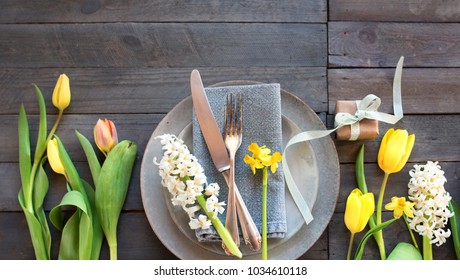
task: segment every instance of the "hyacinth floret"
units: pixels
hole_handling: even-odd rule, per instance
[[[202,167],[195,156],[189,151],[188,147],[184,144],[183,140],[172,134],[166,134],[155,137],[160,141],[164,152],[162,158],[159,163],[155,157],[154,162],[159,168],[159,174],[162,179],[161,184],[168,190],[171,195],[171,201],[173,205],[182,207],[188,215],[190,219],[189,226],[193,229],[201,228],[206,230],[211,224],[206,216],[201,214],[197,218],[195,213],[202,208],[196,203],[196,197],[204,194],[208,196],[206,205],[208,211],[213,211],[215,216],[224,212],[225,202],[219,202],[217,197],[219,189],[218,183],[208,184]]]
[[[444,171],[440,167],[437,162],[428,161],[425,165],[416,164],[413,169],[409,172],[411,178],[408,184],[408,196],[411,201],[415,203],[413,209],[414,217],[408,219],[410,227],[421,235],[429,238],[431,244],[442,245],[451,234],[450,229],[444,229],[449,219],[454,214],[447,208],[452,196],[445,190],[444,185],[447,181],[444,175]]]

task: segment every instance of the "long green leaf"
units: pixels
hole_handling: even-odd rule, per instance
[[[62,231],[61,240],[59,251],[58,260],[79,260],[79,234],[80,216],[80,212],[78,209],[69,219],[65,225]]]
[[[18,194],[18,200],[22,208],[25,215],[29,230],[31,238],[32,244],[34,248],[35,255],[37,260],[50,260],[49,250],[48,250],[43,237],[43,233],[42,228],[40,223],[34,215],[27,210],[25,206],[24,195],[21,189]]]
[[[44,241],[48,251],[48,255],[50,255],[51,245],[51,235],[43,206],[45,198],[48,192],[49,185],[48,178],[43,167],[44,162],[46,162],[46,157],[44,157],[38,166],[37,172],[35,178],[33,193],[34,207],[35,214],[41,225],[43,233]]]
[[[35,89],[39,105],[40,116],[38,134],[35,153],[34,157],[34,161],[40,161],[46,149],[47,143],[46,144],[47,132],[47,125],[46,106],[44,98],[42,93],[38,86],[34,84]]]
[[[108,155],[102,167],[95,193],[97,214],[99,215],[100,222],[111,251],[111,259],[116,259],[117,235],[117,227],[120,213],[124,203],[128,189],[133,166],[136,158],[137,146],[134,142],[124,140],[117,144]]]
[[[91,258],[92,249],[93,235],[93,229],[92,220],[86,213],[80,217],[79,238],[79,259],[82,260],[90,260]]]
[[[91,144],[87,138],[83,135],[77,131],[76,130],[76,134],[80,142],[86,156],[88,163],[92,176],[94,184],[96,187],[98,184],[98,180],[101,169],[101,165],[100,164],[96,154]]]
[[[87,205],[84,197],[79,191],[73,190],[66,193],[59,204],[52,208],[50,212],[50,219],[52,223],[57,229],[61,230],[63,229],[62,210],[62,206],[74,206],[82,210],[86,215],[88,212]]]
[[[394,218],[392,219],[387,221],[375,226],[375,227],[368,230],[362,238],[359,244],[355,254],[355,258],[356,260],[360,260],[362,257],[367,240],[376,232],[386,227],[398,219]]]
[[[460,209],[457,203],[452,199],[449,203],[449,210],[455,214],[450,218],[449,219],[450,226],[452,231],[452,237],[454,245],[454,247],[457,259],[459,259],[460,261]]]
[[[368,190],[365,177],[364,166],[364,145],[362,145],[358,153],[355,163],[355,174],[358,187],[361,191],[363,194],[368,193]],[[376,218],[374,213],[370,218],[368,223],[370,228],[372,228],[376,226]]]
[[[85,189],[83,187],[81,181],[81,179],[76,168],[66,150],[62,142],[59,137],[57,135],[53,136],[55,137],[58,143],[59,156],[63,165],[67,175],[68,181],[72,189],[80,192],[86,197]]]
[[[26,113],[23,104],[21,104],[19,116],[18,127],[19,149],[19,166],[22,185],[23,190],[26,195],[30,192],[29,188],[30,188],[31,165],[30,143],[29,126]]]
[[[93,226],[93,237],[91,255],[91,260],[98,260],[99,258],[102,245],[104,237],[103,231],[97,214],[93,214],[92,218]],[[92,188],[90,184],[83,180],[81,181],[86,189],[86,192],[88,195],[89,200],[92,211],[92,213],[96,213],[95,202],[95,192],[93,188]]]

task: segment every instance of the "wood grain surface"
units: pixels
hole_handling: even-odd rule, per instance
[[[189,77],[192,69],[199,69],[205,86],[232,80],[248,80],[266,83],[280,83],[281,87],[297,96],[314,110],[329,128],[333,128],[336,100],[359,100],[371,92],[382,99],[381,112],[392,113],[392,84],[396,64],[401,55],[405,57],[402,81],[403,120],[394,125],[379,123],[380,134],[376,139],[368,141],[338,141],[332,133],[340,164],[340,193],[328,226],[314,245],[299,258],[311,260],[345,260],[349,234],[343,221],[347,196],[356,185],[355,162],[357,153],[364,144],[366,181],[370,192],[378,193],[383,174],[377,164],[377,154],[383,134],[391,127],[405,129],[416,135],[415,147],[403,171],[390,175],[385,200],[406,194],[410,168],[415,164],[438,160],[447,178],[446,188],[454,199],[460,203],[460,59],[460,1],[413,0],[409,1],[345,0],[257,1],[145,1],[103,1],[99,0],[71,1],[24,1],[4,0],[0,13],[0,259],[26,260],[35,258],[24,216],[17,200],[20,184],[17,128],[19,108],[23,103],[30,121],[32,144],[36,139],[39,111],[33,84],[40,86],[46,101],[49,127],[58,114],[51,102],[52,91],[59,74],[66,73],[71,79],[72,101],[57,131],[82,177],[90,181],[90,173],[82,150],[75,135],[76,129],[92,140],[93,126],[100,117],[115,121],[120,139],[134,140],[139,147],[127,198],[119,221],[119,259],[146,260],[177,259],[155,235],[145,215],[140,188],[140,171],[143,154],[152,133],[163,118],[173,107],[190,94]],[[47,212],[59,203],[66,191],[65,179],[45,167],[50,180],[50,188],[44,207]],[[410,241],[407,230],[401,220],[384,231],[387,252],[401,241]],[[447,243],[433,249],[434,259],[456,259],[451,238]],[[364,259],[380,259],[375,242],[369,242],[364,255]],[[57,258],[60,233],[51,227],[53,240],[52,257]],[[104,243],[100,259],[109,259],[108,245]],[[384,212],[384,219],[391,218],[391,212]],[[355,246],[360,239],[361,232],[355,240]]]

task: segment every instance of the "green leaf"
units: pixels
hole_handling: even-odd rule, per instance
[[[47,176],[43,167],[44,162],[46,161],[46,157],[43,158],[38,166],[37,173],[35,179],[33,193],[34,204],[34,208],[35,214],[40,223],[42,228],[44,241],[48,251],[49,253],[51,249],[51,235],[43,206],[45,198],[48,192],[49,184]]]
[[[106,238],[111,249],[111,259],[116,258],[116,253],[114,249],[117,245],[117,226],[121,210],[125,200],[129,185],[133,166],[136,158],[137,148],[136,143],[125,140],[117,144],[108,155],[102,167],[95,193],[97,213]]]
[[[39,105],[40,114],[39,127],[36,148],[34,157],[34,161],[40,161],[46,149],[47,144],[46,140],[47,136],[47,127],[46,106],[44,98],[42,93],[38,86],[34,84],[35,89]]]
[[[103,231],[101,226],[100,223],[98,215],[93,213],[96,213],[95,202],[95,192],[93,188],[92,188],[90,184],[83,180],[82,181],[83,185],[86,189],[86,193],[88,194],[88,197],[92,211],[93,215],[92,214],[93,236],[91,255],[91,260],[98,260],[99,258],[102,245],[104,237]]]
[[[367,240],[375,233],[381,230],[386,227],[398,219],[394,218],[392,219],[387,221],[375,226],[375,227],[368,230],[362,238],[359,244],[355,254],[355,258],[356,260],[360,260],[362,257]]]
[[[91,256],[93,237],[93,232],[92,219],[86,214],[88,213],[84,213],[80,218],[79,239],[79,259],[82,260],[90,260]]]
[[[409,243],[403,242],[399,242],[387,258],[387,260],[423,260],[423,258],[419,250],[413,245]]]
[[[59,204],[52,209],[50,213],[50,219],[52,223],[57,229],[62,230],[63,228],[62,213],[62,206],[74,206],[83,211],[83,213],[87,214],[87,208],[85,199],[83,195],[78,191],[73,190],[66,193]]]
[[[19,164],[22,187],[25,194],[29,193],[30,184],[31,168],[30,140],[29,130],[29,126],[26,113],[23,104],[21,104],[18,125],[19,150]]]
[[[32,244],[34,248],[35,255],[37,260],[50,260],[50,252],[47,248],[43,234],[42,227],[38,219],[34,215],[34,214],[28,211],[25,206],[24,199],[24,195],[21,189],[18,194],[18,200],[22,208],[25,215],[29,230],[31,238]]]
[[[80,214],[77,210],[69,219],[66,224],[62,231],[61,240],[59,251],[58,260],[79,260],[79,236]]]
[[[364,145],[362,145],[358,153],[355,163],[355,174],[357,182],[358,187],[363,194],[368,193],[368,191],[365,177],[364,166]],[[368,223],[370,228],[372,228],[376,226],[376,218],[374,213],[370,218]]]
[[[101,169],[101,166],[98,159],[96,154],[91,144],[87,138],[83,135],[77,131],[76,130],[76,134],[78,138],[85,153],[92,176],[94,184],[96,187],[98,184],[98,180]]]
[[[454,213],[454,215],[453,216],[449,218],[449,221],[452,232],[452,237],[455,251],[457,259],[459,259],[460,261],[460,209],[457,203],[452,199],[451,199],[448,206],[450,211]]]
[[[86,197],[85,189],[83,187],[81,181],[81,179],[76,168],[67,152],[62,142],[56,134],[55,137],[58,143],[59,156],[66,172],[68,181],[72,189],[80,192]]]

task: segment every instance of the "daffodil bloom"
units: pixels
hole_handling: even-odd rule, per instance
[[[248,164],[248,166],[249,164],[253,174],[257,173],[256,172],[256,169],[261,169],[265,166],[259,160],[251,156],[247,155],[245,155],[244,160],[244,162]]]
[[[399,172],[405,165],[411,153],[415,140],[415,135],[413,134],[409,135],[407,130],[397,129],[390,128],[385,134],[382,140],[378,154],[378,165],[384,172],[384,177],[382,181],[377,204],[376,223],[379,226],[382,222],[382,209],[384,194],[389,174]],[[386,259],[385,247],[384,245],[382,231],[378,231],[375,236],[377,240],[381,240],[378,243],[381,259]]]
[[[52,97],[52,101],[53,105],[61,111],[62,111],[68,107],[70,103],[71,98],[70,83],[69,79],[66,74],[61,74],[59,77],[54,89]]]
[[[382,139],[378,155],[378,162],[379,166],[385,173],[389,174],[399,172],[403,168],[407,161],[411,153],[413,146],[414,146],[415,136],[414,134],[408,135],[407,130],[403,130],[399,129],[395,130],[391,127],[386,133]]]
[[[399,218],[404,214],[408,217],[412,218],[414,217],[413,213],[411,209],[415,204],[414,202],[406,201],[406,197],[392,197],[391,202],[385,205],[385,209],[388,210],[393,211],[394,218]]]
[[[267,196],[268,174],[268,168],[270,167],[271,172],[275,173],[278,168],[278,163],[282,160],[282,156],[278,151],[271,155],[270,156],[271,150],[264,145],[260,146],[256,143],[252,142],[248,147],[248,151],[252,152],[252,155],[245,155],[244,162],[248,164],[255,175],[257,169],[262,169],[263,174],[262,175],[262,259],[265,260],[268,258],[267,253]]]
[[[361,191],[357,188],[350,193],[347,199],[345,212],[344,219],[345,224],[351,233],[348,251],[347,255],[347,259],[350,259],[352,246],[355,233],[361,232],[365,227],[369,219],[374,212],[375,206],[374,198],[373,193],[367,193],[363,195]]]
[[[66,175],[64,166],[63,165],[59,155],[58,144],[57,140],[54,138],[48,142],[47,149],[47,154],[49,163],[54,172],[61,174],[65,176]]]
[[[98,148],[106,155],[117,145],[118,141],[117,131],[115,126],[113,122],[107,119],[103,120],[99,119],[96,124],[94,128],[94,136],[95,142]]]

